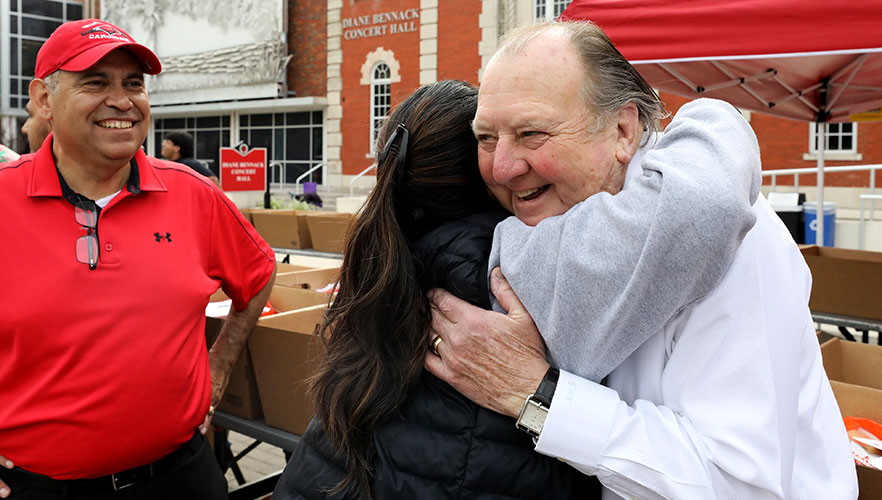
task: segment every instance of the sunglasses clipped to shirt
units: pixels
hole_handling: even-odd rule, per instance
[[[94,202],[90,201],[78,201],[75,206],[75,218],[78,224],[88,230],[87,234],[76,239],[76,258],[80,262],[88,265],[90,270],[96,269],[99,255],[99,243],[97,231],[97,226],[99,210]]]

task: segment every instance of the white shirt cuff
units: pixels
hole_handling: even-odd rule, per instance
[[[621,401],[617,392],[611,389],[561,370],[560,375],[551,406],[535,449],[540,453],[565,460],[585,473],[592,474],[597,465],[598,458],[604,448],[612,430],[616,410]]]

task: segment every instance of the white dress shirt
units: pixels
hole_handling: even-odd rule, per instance
[[[731,265],[717,287],[703,299],[685,308],[610,374],[604,386],[562,371],[545,425],[535,450],[562,459],[586,474],[596,475],[605,487],[603,498],[678,499],[853,499],[858,496],[855,468],[841,416],[825,373],[808,305],[811,288],[811,275],[793,239],[762,196],[754,205],[757,221],[740,246]]]

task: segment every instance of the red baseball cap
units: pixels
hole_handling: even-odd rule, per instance
[[[161,72],[161,64],[156,55],[147,47],[136,42],[126,32],[110,23],[97,19],[85,19],[65,23],[58,27],[43,44],[37,55],[35,73],[36,78],[44,78],[58,69],[72,72],[83,71],[91,67],[112,51],[121,48],[129,50],[141,63],[144,73],[154,75]]]

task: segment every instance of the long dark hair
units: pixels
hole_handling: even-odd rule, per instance
[[[382,129],[377,140],[378,162],[377,182],[348,236],[342,265],[339,292],[318,332],[326,339],[327,355],[311,380],[311,392],[315,398],[317,415],[328,437],[346,459],[346,476],[331,492],[339,492],[355,485],[361,495],[369,496],[375,458],[374,431],[400,408],[422,369],[427,349],[426,333],[430,323],[430,307],[425,295],[427,286],[420,278],[420,264],[413,256],[408,243],[439,224],[498,206],[486,191],[477,166],[477,143],[470,124],[476,110],[477,89],[464,82],[450,80],[422,86],[393,110]]]

